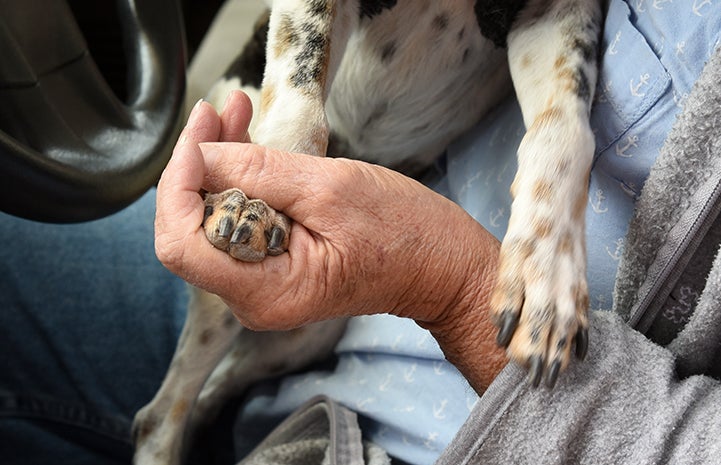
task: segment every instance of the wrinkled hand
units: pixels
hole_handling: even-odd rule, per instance
[[[248,143],[247,128],[252,113],[247,96],[238,92],[231,94],[220,117],[208,103],[196,104],[157,189],[156,252],[163,265],[189,282],[222,297],[242,324],[255,330],[281,330],[336,317],[385,312],[413,319],[433,332],[450,360],[466,374],[477,389],[484,389],[506,360],[502,351],[495,347],[493,325],[488,321],[487,304],[494,277],[499,243],[461,208],[413,180],[385,168],[353,160],[322,158],[283,152]],[[241,263],[210,245],[201,227],[204,210],[201,188],[214,193],[236,186],[252,198],[260,198],[294,219],[288,252],[257,263]],[[479,364],[492,373],[473,374]],[[491,354],[495,361],[488,369]]]

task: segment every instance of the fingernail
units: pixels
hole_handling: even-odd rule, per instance
[[[232,92],[232,90],[226,97],[224,101],[221,113],[225,111],[228,106],[230,99],[231,101]]]
[[[187,125],[192,125],[195,121],[196,116],[199,109],[203,101],[202,97],[196,103],[191,110],[188,120]]]

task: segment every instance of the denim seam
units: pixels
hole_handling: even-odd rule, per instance
[[[114,417],[96,412],[84,405],[38,395],[24,395],[12,393],[5,391],[0,391],[0,417],[9,418],[13,417],[40,420],[74,427],[90,431],[130,445],[130,421],[119,416]]]

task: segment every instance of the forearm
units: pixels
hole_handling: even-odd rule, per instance
[[[429,311],[430,317],[413,317],[419,325],[429,330],[438,342],[448,360],[459,369],[478,393],[482,394],[508,362],[505,351],[496,344],[497,327],[490,321],[488,307],[495,279],[497,262],[500,244],[493,236],[464,212],[454,219],[464,226],[457,225],[453,228],[454,234],[463,231],[460,239],[454,242],[455,259],[445,261],[450,263],[444,273],[433,270],[431,282],[418,287],[436,286],[438,291],[443,293],[444,299],[433,303],[434,307]]]

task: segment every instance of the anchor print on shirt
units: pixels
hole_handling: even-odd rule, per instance
[[[496,228],[501,226],[501,223],[498,221],[504,217],[505,209],[503,208],[498,208],[495,212],[491,211],[489,215],[489,222],[491,226]]]
[[[608,211],[608,207],[603,204],[606,199],[606,197],[602,189],[596,189],[593,196],[589,196],[589,202],[594,212],[598,214],[606,213]]]
[[[381,392],[387,392],[391,384],[392,378],[392,374],[388,373],[378,386],[378,390]]]
[[[415,379],[414,375],[417,369],[417,363],[413,363],[410,367],[408,367],[404,370],[404,374],[403,377],[406,383],[412,383],[416,380]]]
[[[434,402],[433,411],[433,417],[438,420],[442,420],[446,418],[446,416],[445,411],[448,404],[448,400],[444,399],[440,401],[440,405],[435,403]]]
[[[658,10],[662,10],[665,8],[665,4],[670,3],[672,3],[672,0],[654,0],[652,4],[654,8]]]
[[[439,433],[435,432],[430,432],[427,437],[427,438],[423,443],[426,448],[430,450],[434,450],[436,449],[436,445],[435,444],[438,439],[439,435]]]
[[[692,8],[692,12],[696,15],[700,17],[704,16],[701,11],[702,9],[707,10],[703,7],[710,6],[708,7],[712,6],[711,0],[694,0],[694,2]]]
[[[611,43],[608,48],[608,54],[611,55],[616,55],[618,52],[617,47],[621,39],[622,33],[621,31],[617,31],[615,35],[614,39]]]
[[[635,79],[630,79],[629,86],[631,94],[632,95],[639,98],[645,96],[645,92],[640,92],[641,88],[648,85],[648,82],[650,78],[650,74],[646,73],[641,75],[638,83],[635,82]]]
[[[635,135],[628,135],[625,140],[617,143],[615,147],[615,152],[617,156],[624,158],[629,158],[633,157],[633,153],[629,153],[630,148],[638,148],[638,144],[639,138]]]
[[[608,245],[605,247],[607,253],[613,260],[618,261],[620,260],[623,252],[624,243],[624,239],[625,238],[621,237],[614,242],[615,247],[613,251],[611,249]]]

